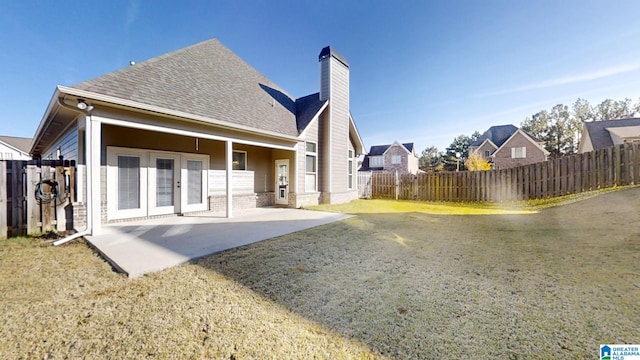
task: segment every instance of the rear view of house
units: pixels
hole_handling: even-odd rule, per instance
[[[544,142],[513,125],[509,125],[493,126],[483,133],[477,141],[471,143],[469,147],[469,153],[478,155],[488,160],[492,163],[495,169],[502,169],[546,161],[549,153],[544,147]]]
[[[212,39],[119,70],[70,87],[57,86],[35,135],[31,152],[35,157],[46,158],[58,153],[68,160],[77,160],[80,179],[74,209],[86,209],[88,227],[94,234],[99,232],[102,223],[118,220],[199,211],[223,211],[231,218],[234,209],[274,205],[297,207],[321,203],[347,202],[357,197],[355,158],[365,150],[349,110],[349,65],[345,58],[328,46],[319,53],[320,75],[320,92],[295,99],[216,40]],[[80,216],[85,211],[75,211],[74,216]]]
[[[364,158],[359,171],[391,171],[395,172],[416,174],[419,170],[419,160],[414,147],[414,143],[406,143],[402,144],[397,141],[389,145],[376,145],[371,147],[369,152]]]

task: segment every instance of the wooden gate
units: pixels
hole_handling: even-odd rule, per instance
[[[65,214],[66,209],[75,201],[75,161],[59,161],[0,161],[0,238],[41,234],[51,231],[57,231],[70,230],[68,223],[72,221],[72,214]]]

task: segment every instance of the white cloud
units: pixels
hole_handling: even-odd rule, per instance
[[[571,84],[581,82],[595,80],[621,74],[635,71],[640,69],[640,63],[634,63],[630,64],[625,64],[602,69],[587,73],[570,76],[556,78],[512,88],[486,92],[478,94],[474,96],[480,98],[498,95],[501,95],[539,89],[547,88]]]
[[[139,10],[139,0],[132,0],[129,4],[126,13],[125,26],[125,30],[129,30],[132,24],[134,23],[138,16]]]

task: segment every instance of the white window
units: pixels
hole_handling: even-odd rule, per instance
[[[233,151],[232,165],[232,169],[235,170],[247,170],[247,155],[246,151]]]
[[[392,158],[392,164],[401,164],[402,160],[401,162],[401,156],[397,155],[393,155]]]
[[[140,197],[140,158],[133,156],[117,156],[118,182],[118,210],[139,209],[141,204]]]
[[[384,165],[384,161],[382,156],[373,156],[369,158],[369,166],[372,167],[383,167]]]
[[[306,155],[305,192],[313,192],[317,191],[317,144],[313,142],[306,142]]]
[[[485,150],[484,153],[484,157],[486,158],[490,157],[491,153],[490,150]]]
[[[515,148],[511,148],[511,154],[512,158],[526,158],[526,147],[513,147]]]
[[[349,189],[353,189],[353,165],[354,163],[353,158],[354,154],[353,150],[349,150],[348,153],[348,187]]]

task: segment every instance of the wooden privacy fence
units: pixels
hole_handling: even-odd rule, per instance
[[[66,224],[59,223],[61,219],[70,220],[69,216],[63,213],[74,199],[75,193],[75,161],[60,161],[0,161],[0,239],[10,237],[44,233],[50,231],[67,230]]]
[[[506,169],[470,172],[453,172],[421,173],[416,175],[376,172],[371,175],[371,198],[434,201],[480,201],[497,202],[547,198],[623,185],[640,184],[640,143],[628,143],[586,153],[572,155],[539,163]]]

